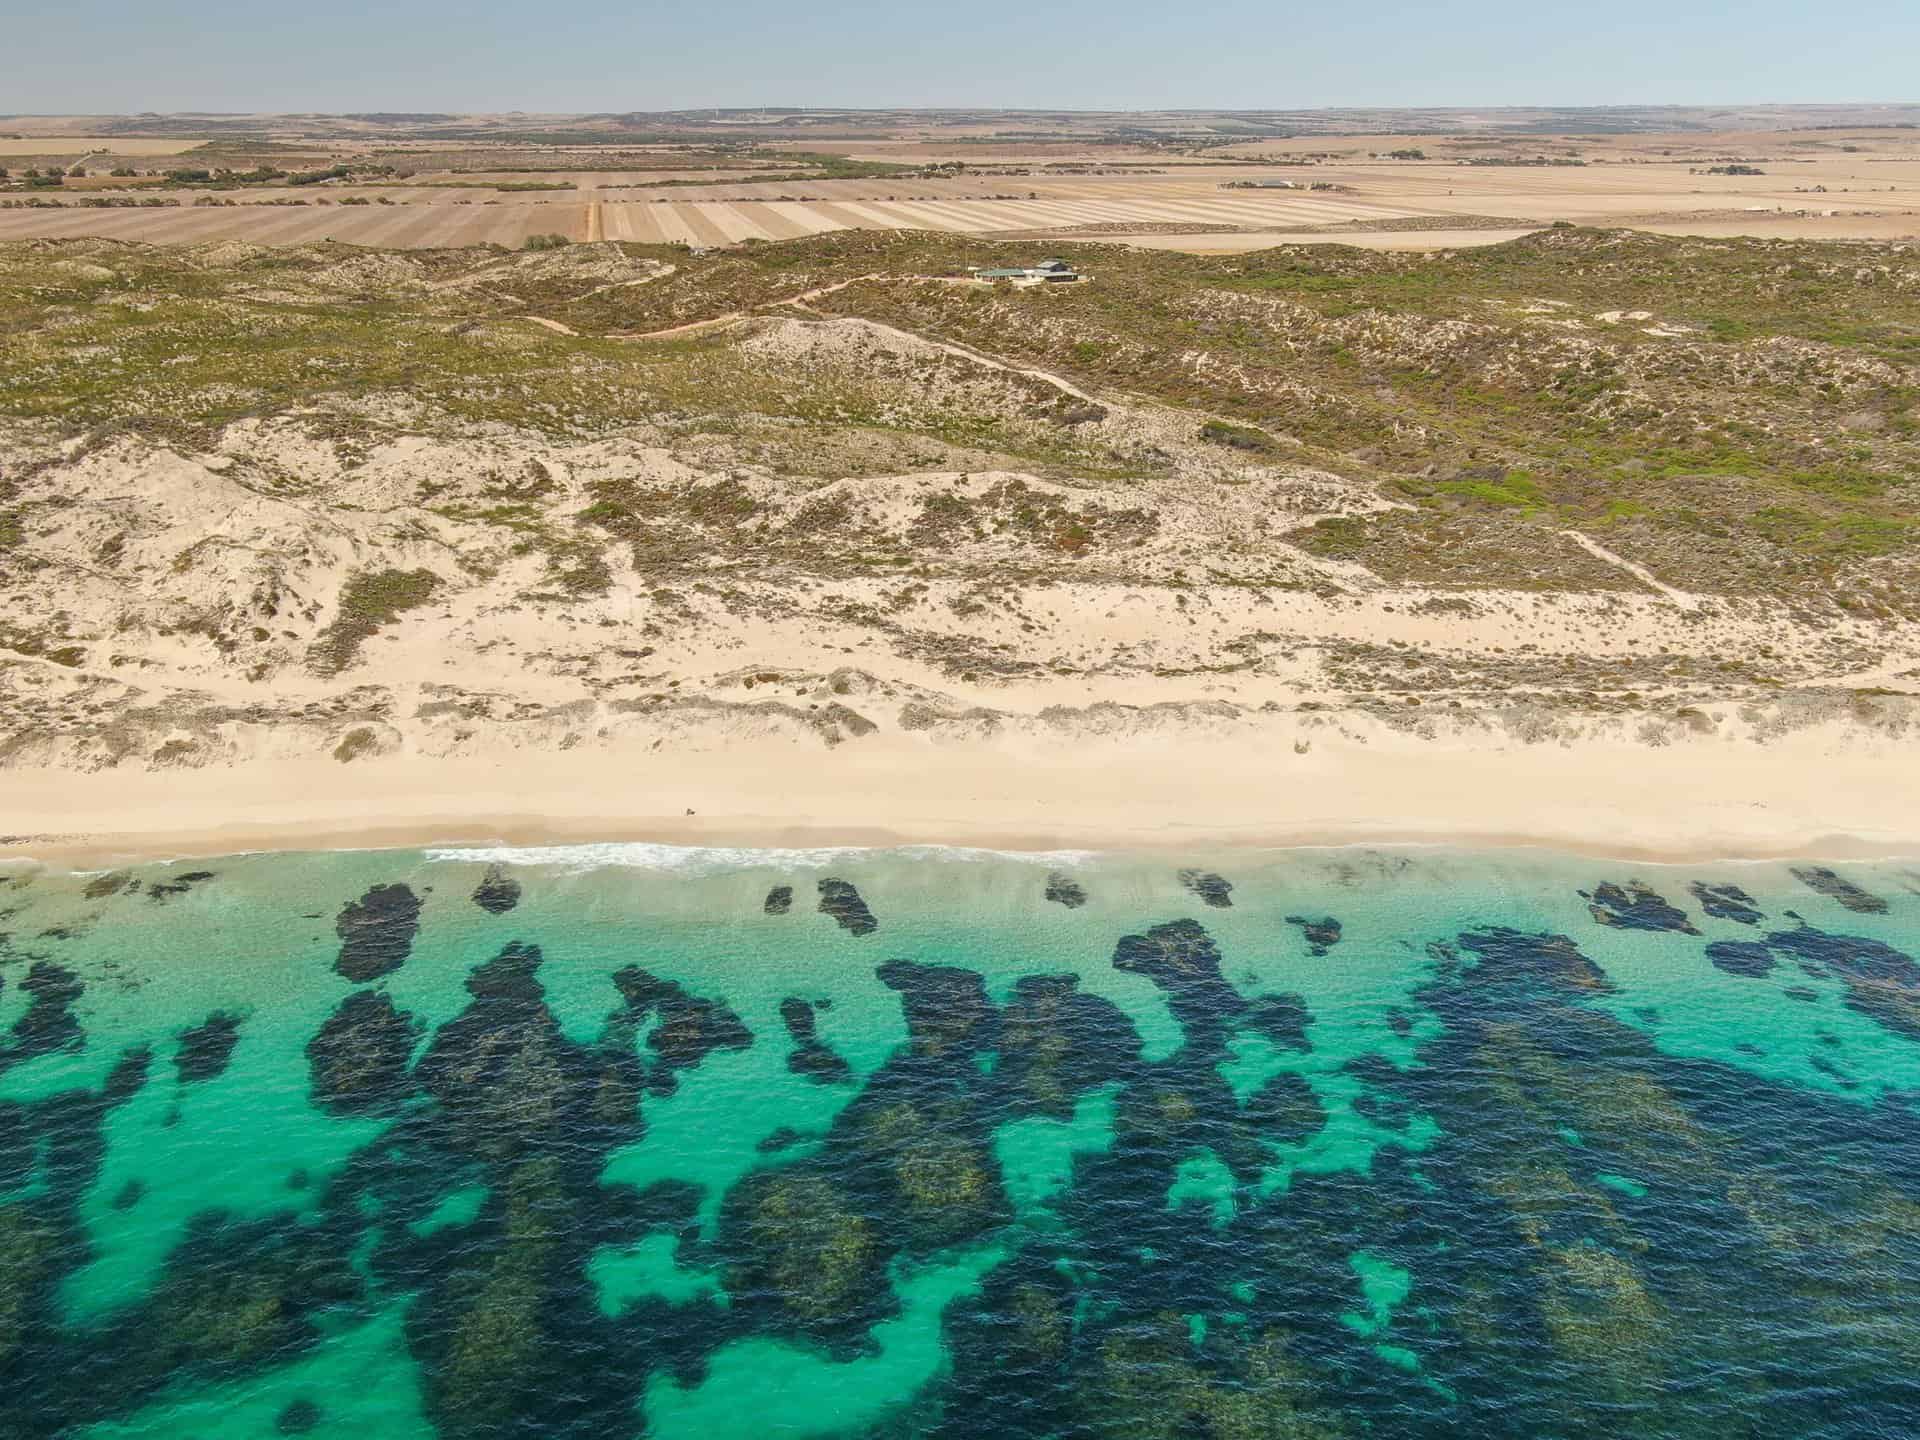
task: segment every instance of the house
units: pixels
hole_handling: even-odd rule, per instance
[[[1014,284],[1025,285],[1044,283],[1071,283],[1079,281],[1082,277],[1067,261],[1051,257],[1033,266],[983,269],[969,266],[969,272],[975,279],[990,283],[1003,280]]]

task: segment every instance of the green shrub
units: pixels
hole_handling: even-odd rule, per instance
[[[362,643],[406,611],[429,602],[440,581],[432,571],[421,569],[410,571],[388,570],[351,575],[343,589],[335,619],[310,650],[309,661],[315,672],[328,675],[340,673],[352,664]]]

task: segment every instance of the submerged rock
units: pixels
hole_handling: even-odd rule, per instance
[[[1196,869],[1184,869],[1179,872],[1179,878],[1184,887],[1199,897],[1208,905],[1215,908],[1230,908],[1232,904],[1230,896],[1234,886],[1218,874]]]
[[[867,1167],[883,1170],[887,1178],[885,1212],[906,1229],[907,1249],[920,1254],[935,1252],[982,1235],[1011,1218],[989,1130],[971,1096],[953,1094],[941,1099],[898,1099],[857,1109],[854,1130]]]
[[[1765,940],[1773,949],[1792,955],[1803,970],[1812,975],[1837,974],[1846,986],[1848,1007],[1898,1034],[1920,1041],[1920,962],[1901,951],[1874,939],[1829,934],[1805,925],[1798,930],[1769,933]]]
[[[1696,881],[1691,885],[1690,890],[1707,915],[1714,918],[1725,919],[1748,925],[1757,924],[1764,916],[1750,895],[1738,886],[1729,884],[1715,886]]]
[[[1577,991],[1607,993],[1615,989],[1598,965],[1585,956],[1568,936],[1547,934],[1531,934],[1505,927],[1488,927],[1460,935],[1458,946],[1476,956],[1477,964],[1465,975],[1470,984],[1503,985],[1541,983]]]
[[[805,1141],[810,1137],[789,1126],[781,1126],[760,1139],[755,1145],[756,1153],[764,1155],[773,1154]]]
[[[796,1048],[789,1054],[787,1065],[790,1071],[822,1084],[838,1083],[850,1077],[850,1069],[845,1060],[817,1038],[815,1005],[797,996],[782,1000],[780,1009],[783,1021]]]
[[[991,1044],[996,1011],[988,1000],[983,976],[971,970],[890,959],[875,970],[883,984],[901,995],[913,1055],[922,1058],[968,1057]]]
[[[1859,913],[1882,914],[1888,911],[1887,901],[1866,891],[1828,867],[1795,867],[1791,871],[1796,878],[1813,890],[1834,900],[1849,910]]]
[[[1734,941],[1719,941],[1706,946],[1706,955],[1715,968],[1725,973],[1746,978],[1760,978],[1771,972],[1776,967],[1776,961],[1767,946],[1756,942]]]
[[[1306,1051],[1311,1049],[1307,1031],[1313,1017],[1303,997],[1292,992],[1258,997],[1246,1005],[1244,1024],[1284,1048]]]
[[[472,894],[473,903],[486,912],[497,915],[512,911],[518,904],[522,895],[521,883],[497,864],[488,868],[481,881]]]
[[[495,1436],[524,1428],[524,1417],[546,1412],[542,1387],[550,1383],[559,1360],[543,1322],[562,1236],[568,1231],[574,1208],[561,1182],[559,1162],[550,1155],[516,1164],[503,1183],[504,1217],[500,1233],[470,1259],[463,1256],[451,1279],[408,1324],[416,1345],[438,1361],[425,1369],[430,1409],[439,1434],[453,1440]]]
[[[445,1139],[457,1149],[488,1159],[507,1160],[567,1132],[576,1100],[583,1104],[590,1097],[587,1056],[563,1034],[546,1004],[536,973],[543,958],[539,948],[515,943],[472,973],[465,984],[474,1001],[455,1019],[441,1027],[415,1071],[418,1082],[439,1102]]]
[[[777,916],[789,914],[794,894],[792,886],[782,885],[771,888],[763,903],[763,913],[769,916]]]
[[[1083,887],[1071,876],[1059,871],[1052,871],[1047,878],[1044,895],[1047,901],[1059,904],[1067,908],[1078,908],[1086,904],[1087,894]]]
[[[844,929],[856,936],[871,934],[878,928],[878,922],[854,886],[850,883],[840,879],[826,878],[818,882],[819,912],[830,916]]]
[[[150,899],[156,902],[163,902],[177,896],[186,894],[196,885],[217,877],[214,871],[191,871],[178,874],[165,881],[155,881],[148,885],[147,892]]]
[[[887,1316],[897,1303],[886,1275],[891,1252],[874,1220],[860,1212],[845,1192],[806,1162],[751,1174],[729,1192],[722,1217],[722,1249],[734,1257],[727,1271],[726,1288],[738,1308],[770,1310],[782,1324],[816,1340],[849,1345],[860,1343],[872,1325]]]
[[[14,1355],[29,1338],[32,1309],[50,1275],[54,1272],[61,1238],[54,1225],[25,1204],[0,1205],[0,1376],[8,1376]],[[0,1435],[5,1433],[6,1420],[0,1418]]]
[[[1327,1114],[1324,1105],[1305,1078],[1297,1073],[1287,1072],[1275,1076],[1248,1098],[1244,1108],[1245,1119],[1263,1141],[1278,1145],[1297,1144],[1318,1133],[1326,1124]],[[1378,1099],[1370,1095],[1361,1098]]]
[[[1695,935],[1699,933],[1682,910],[1672,905],[1641,881],[1633,880],[1623,887],[1609,882],[1598,885],[1590,897],[1589,911],[1598,923],[1618,928],[1649,931],[1666,931]]]
[[[1112,1001],[1080,992],[1078,975],[1022,976],[999,1020],[994,1084],[1021,1110],[1066,1120],[1079,1094],[1134,1068],[1142,1048],[1139,1034]]]
[[[637,1022],[651,1012],[658,1016],[647,1043],[656,1058],[646,1077],[647,1090],[654,1095],[671,1095],[677,1086],[677,1071],[696,1067],[715,1049],[747,1049],[754,1039],[749,1029],[725,1004],[691,995],[680,986],[634,966],[616,972],[612,979],[626,1001],[628,1017]]]
[[[336,933],[342,944],[334,968],[341,976],[359,985],[397,971],[406,961],[419,927],[421,903],[406,884],[375,885],[359,901],[346,904],[336,922]]]
[[[276,1432],[285,1435],[305,1435],[316,1429],[324,1415],[321,1408],[312,1400],[302,1399],[290,1403],[281,1410],[275,1421]]]
[[[319,1316],[362,1298],[365,1285],[331,1235],[283,1219],[238,1227],[214,1221],[197,1226],[192,1238],[175,1249],[151,1298],[117,1323],[118,1336],[105,1342],[116,1358],[111,1385],[128,1401],[192,1376],[235,1375],[298,1355],[320,1340]]]
[[[51,961],[35,961],[17,987],[31,997],[26,1011],[18,1017],[0,1045],[0,1069],[42,1055],[80,1046],[83,1039],[82,1026],[71,1008],[84,992],[84,986],[73,972]]]
[[[312,1091],[321,1105],[337,1113],[354,1115],[392,1111],[414,1092],[407,1065],[418,1034],[412,1017],[396,1009],[389,995],[364,989],[346,997],[307,1045]]]
[[[140,882],[132,877],[128,871],[116,871],[96,876],[90,879],[82,888],[83,897],[90,900],[105,899],[123,891],[134,891],[140,889]]]
[[[1117,943],[1111,964],[1117,970],[1146,977],[1160,988],[1184,1026],[1202,1020],[1217,1027],[1244,1009],[1244,999],[1222,978],[1220,954],[1213,940],[1196,921],[1184,919],[1153,927],[1144,935],[1123,936]]]
[[[225,1012],[215,1012],[201,1025],[181,1033],[175,1063],[180,1080],[185,1083],[214,1079],[225,1072],[238,1038],[240,1018]]]
[[[1330,948],[1340,942],[1342,935],[1342,922],[1329,916],[1315,921],[1300,916],[1290,915],[1285,918],[1287,923],[1301,928],[1310,948],[1310,954],[1323,957]]]

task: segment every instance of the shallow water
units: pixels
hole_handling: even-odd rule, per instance
[[[1920,870],[1889,865],[1665,867],[1436,849],[1248,852],[1182,866],[1142,857],[937,851],[723,852],[615,845],[557,850],[270,854],[101,875],[0,877],[0,1437],[801,1436],[1891,1436],[1920,1433]]]

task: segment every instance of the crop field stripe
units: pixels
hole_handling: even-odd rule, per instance
[[[990,230],[1023,230],[1031,228],[1023,218],[1027,212],[1010,205],[983,205],[973,208],[976,218]]]
[[[854,213],[851,207],[837,202],[816,202],[810,208],[823,219],[833,222],[836,228],[845,229],[856,229],[871,228],[871,222]]]
[[[886,208],[906,217],[912,228],[940,230],[969,230],[976,227],[971,217],[958,217],[948,211],[935,207],[931,202],[917,200],[890,204]]]
[[[446,226],[447,220],[443,213],[436,213],[441,207],[418,207],[383,242],[399,248],[432,246]]]
[[[656,226],[642,223],[650,218],[649,209],[624,203],[608,203],[603,209],[605,233],[609,239],[647,243],[661,243],[663,239]]]
[[[926,228],[943,229],[949,228],[963,231],[976,232],[995,228],[995,222],[984,212],[985,206],[960,202],[921,201],[915,209],[931,217],[937,222]]]
[[[699,207],[701,215],[719,229],[729,243],[736,243],[748,239],[766,238],[755,220],[750,218],[735,206],[720,202],[707,202]]]
[[[795,202],[778,202],[762,207],[774,220],[791,228],[787,234],[811,234],[847,228],[843,223],[826,213],[825,207],[818,204],[806,204]]]
[[[963,204],[945,204],[937,202],[919,202],[912,206],[902,206],[916,214],[918,228],[935,229],[956,233],[979,233],[1006,227],[1002,217],[1014,207],[1004,205],[997,206],[984,202],[970,202]]]
[[[727,244],[730,237],[705,214],[702,207],[695,205],[674,206],[698,244],[713,246]]]
[[[55,212],[27,211],[0,212],[0,236],[23,239],[46,235],[52,233],[65,233],[60,230],[66,219],[65,215]]]
[[[702,243],[677,206],[673,205],[653,205],[648,207],[656,225],[667,242],[692,245]]]
[[[922,228],[915,221],[896,212],[898,207],[876,202],[848,202],[841,208],[867,218],[867,227],[894,230]]]
[[[1080,223],[1104,223],[1136,219],[1137,207],[1121,204],[1096,202],[1089,200],[1079,200],[1074,202],[1052,202],[1043,207],[1039,205],[1031,205],[1028,209],[1037,211],[1042,208],[1067,215]]]

